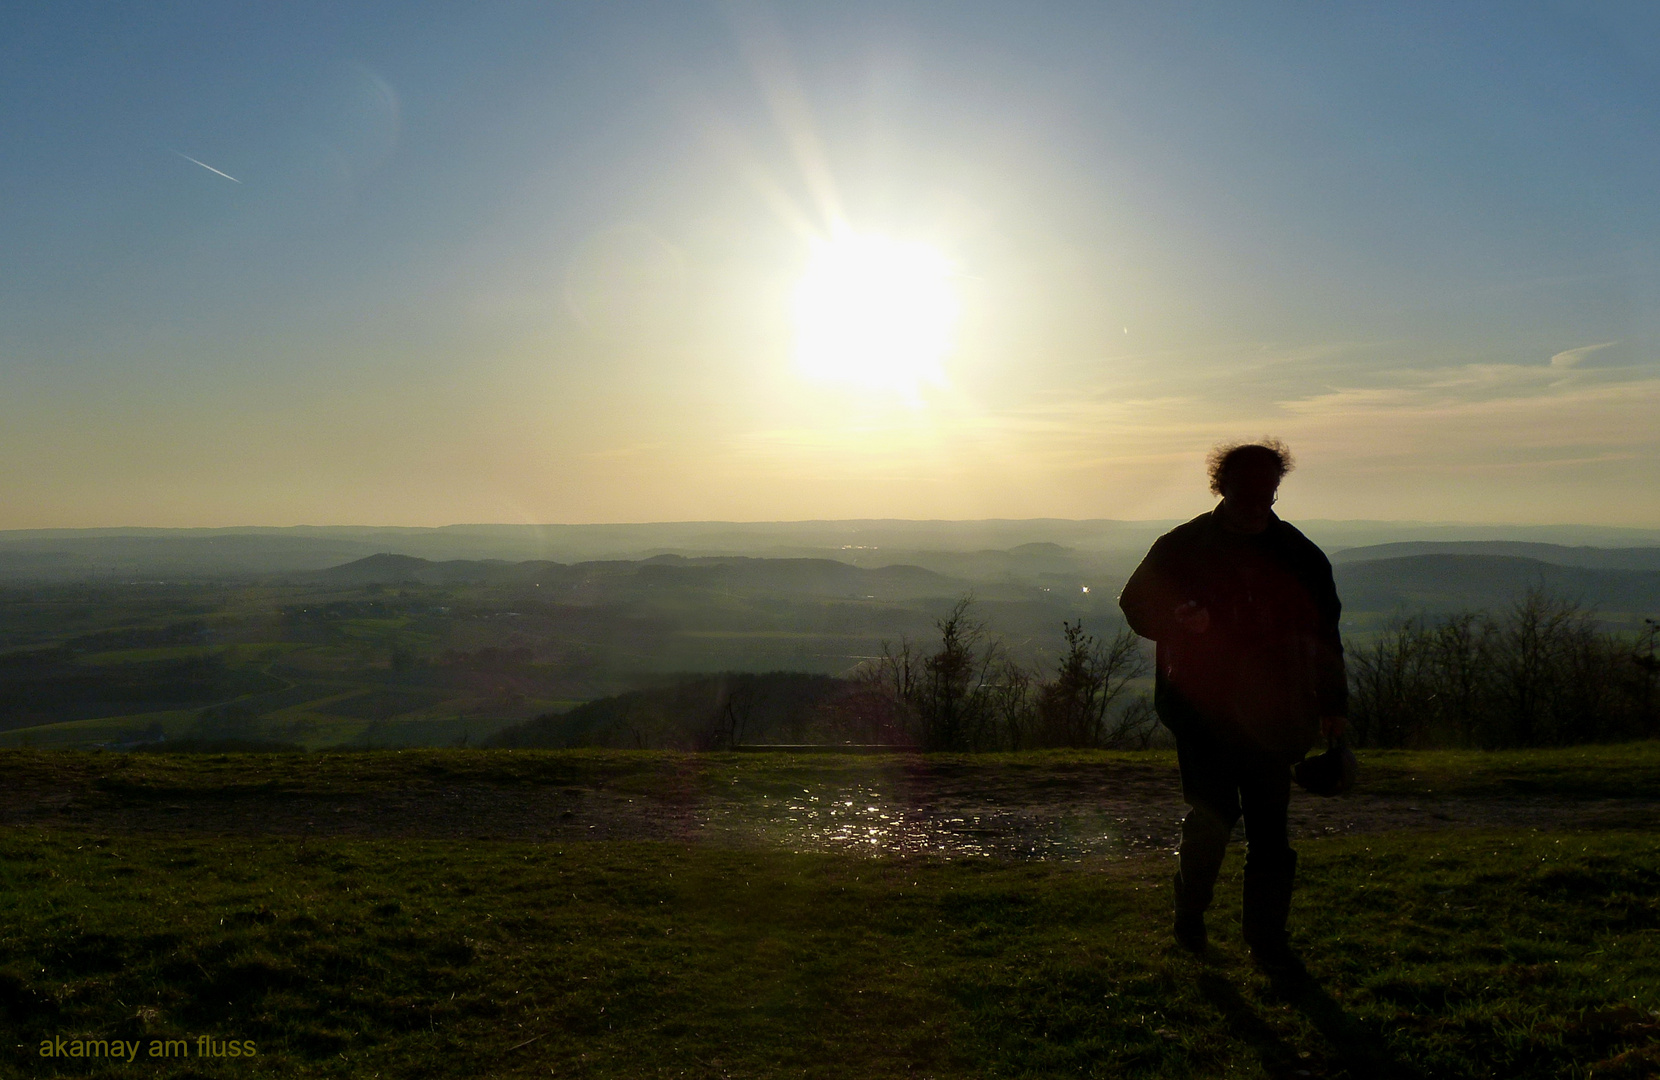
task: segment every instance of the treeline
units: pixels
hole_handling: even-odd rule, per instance
[[[967,752],[1061,748],[1148,748],[1162,735],[1149,698],[1150,646],[1125,628],[1107,639],[1087,634],[1080,623],[1063,623],[1065,649],[1052,667],[1019,663],[975,615],[967,598],[936,622],[938,638],[926,645],[904,639],[845,680],[790,672],[688,676],[504,729],[492,742],[502,746],[602,746],[717,750],[758,743],[854,743]],[[1358,746],[1389,748],[1549,746],[1660,737],[1660,623],[1648,618],[1635,635],[1601,630],[1592,609],[1536,589],[1499,614],[1476,612],[1401,620],[1372,640],[1347,643],[1350,736]]]
[[[1619,635],[1598,628],[1595,612],[1573,601],[1533,589],[1500,614],[1476,612],[1401,620],[1371,642],[1346,646],[1351,691],[1349,717],[1354,740],[1361,746],[1400,748],[1449,747],[1490,748],[1553,746],[1660,736],[1660,624],[1648,618],[1636,634]]]
[[[884,649],[884,655],[865,670],[863,680],[895,705],[909,742],[924,749],[971,751],[1018,750],[1052,747],[1087,748],[1147,748],[1159,729],[1148,695],[1135,687],[1152,670],[1144,644],[1126,628],[1107,641],[1085,633],[1081,623],[1063,623],[1066,648],[1054,669],[1047,671],[1017,662],[971,613],[971,601],[965,598],[936,623],[940,636],[938,649],[930,652],[908,641]]]
[[[625,749],[725,750],[746,743],[889,742],[892,724],[880,701],[871,700],[859,684],[825,675],[792,672],[685,675],[649,687],[591,701],[564,713],[548,714],[502,729],[485,742],[485,746],[509,748],[603,747]]]
[[[1021,750],[1048,747],[1147,748],[1158,727],[1148,699],[1136,683],[1151,671],[1143,644],[1127,630],[1101,641],[1083,631],[1081,624],[1063,623],[1066,649],[1055,668],[1047,671],[1017,662],[971,613],[971,601],[964,599],[936,623],[938,645],[926,647],[905,639],[847,679],[800,673],[689,675],[507,727],[486,743],[502,747],[605,747],[654,749],[721,750],[753,744],[854,744],[955,751]]]

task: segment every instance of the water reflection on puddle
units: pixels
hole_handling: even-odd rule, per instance
[[[710,824],[720,831],[745,835],[768,846],[803,852],[835,852],[877,855],[943,855],[953,857],[985,856],[1007,859],[1050,860],[1119,855],[1172,848],[1176,839],[1176,824],[1128,818],[1073,805],[1012,807],[964,806],[958,802],[900,801],[879,787],[824,789],[709,810]]]

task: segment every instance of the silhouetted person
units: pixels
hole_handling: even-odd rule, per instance
[[[1256,961],[1269,971],[1301,971],[1285,934],[1297,855],[1288,844],[1287,820],[1292,764],[1303,758],[1321,732],[1342,734],[1347,692],[1338,621],[1341,608],[1328,559],[1312,542],[1272,512],[1280,481],[1293,464],[1284,445],[1270,442],[1220,447],[1209,456],[1211,490],[1222,497],[1216,508],[1158,538],[1129,581],[1119,602],[1133,631],[1157,642],[1155,710],[1176,738],[1183,795],[1191,810],[1184,818],[1175,888],[1175,938],[1185,949],[1202,954],[1206,945],[1205,916],[1231,831],[1243,813],[1248,844],[1243,894],[1243,933]]]

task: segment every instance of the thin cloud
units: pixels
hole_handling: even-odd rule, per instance
[[[1617,344],[1617,340],[1574,348],[1553,355],[1550,359],[1551,367],[1560,369],[1573,368],[1583,361],[1588,356],[1598,351]]]
[[[1653,457],[1660,449],[1652,419],[1660,405],[1660,378],[1580,387],[1568,393],[1515,395],[1479,400],[1459,399],[1402,389],[1359,393],[1342,391],[1283,404],[1292,419],[1287,437],[1306,436],[1329,448],[1376,461],[1414,459],[1441,470],[1481,463],[1612,462]]]

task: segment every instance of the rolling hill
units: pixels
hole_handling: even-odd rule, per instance
[[[1410,541],[1339,549],[1330,554],[1333,565],[1431,555],[1485,556],[1530,560],[1557,566],[1599,569],[1660,571],[1660,547],[1595,547],[1512,541],[1472,541],[1452,542]]]
[[[1333,570],[1346,613],[1375,612],[1442,613],[1460,610],[1497,609],[1508,605],[1534,587],[1609,614],[1660,615],[1660,569],[1612,569],[1567,565],[1507,555],[1434,553],[1337,563]]]

